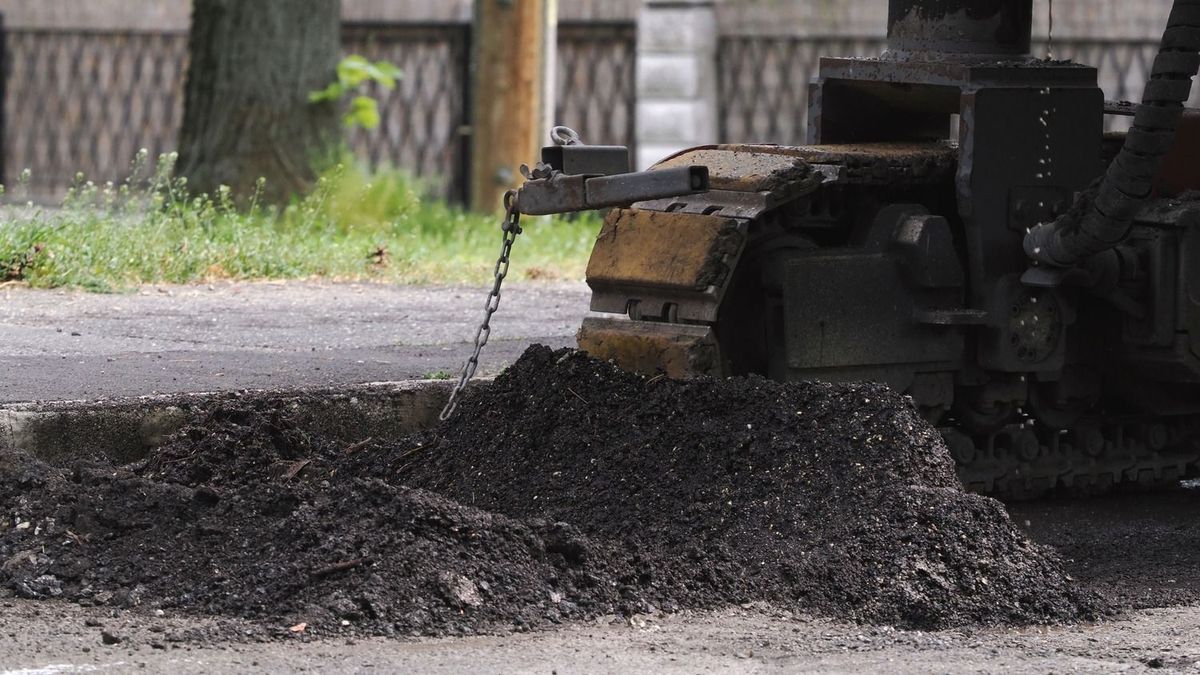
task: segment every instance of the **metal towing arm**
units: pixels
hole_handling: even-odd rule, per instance
[[[484,317],[475,335],[473,353],[464,364],[458,380],[440,416],[443,421],[454,414],[459,396],[476,371],[481,353],[490,336],[492,315],[498,310],[502,284],[509,270],[512,245],[522,230],[519,219],[523,215],[542,216],[626,206],[637,202],[699,194],[709,190],[709,172],[705,166],[687,166],[644,172],[630,172],[629,149],[623,146],[590,146],[583,144],[575,131],[565,127],[556,127],[550,132],[555,145],[543,147],[541,160],[533,169],[523,165],[520,169],[526,181],[519,189],[508,191],[504,197],[503,245],[495,270],[493,286],[486,301]]]

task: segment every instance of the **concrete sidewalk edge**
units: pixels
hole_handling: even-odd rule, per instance
[[[435,425],[454,383],[447,381],[409,381],[372,383],[314,390],[261,390],[167,395],[95,401],[68,401],[21,403],[0,405],[0,449],[19,449],[51,463],[67,462],[78,457],[104,455],[121,462],[135,461],[165,442],[169,436],[223,404],[240,403],[262,408],[289,409],[291,419],[302,429],[348,445],[370,438],[381,439],[397,438]]]

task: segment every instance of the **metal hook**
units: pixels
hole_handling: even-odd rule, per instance
[[[551,138],[556,145],[562,146],[583,145],[579,134],[574,130],[565,126],[554,126],[550,133]]]

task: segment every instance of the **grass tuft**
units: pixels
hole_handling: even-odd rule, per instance
[[[30,203],[6,206],[0,219],[0,281],[20,281],[36,287],[75,287],[101,291],[117,291],[152,283],[182,284],[215,281],[312,278],[407,283],[483,283],[490,280],[501,241],[499,218],[466,212],[425,196],[422,187],[403,172],[387,169],[370,172],[357,165],[343,164],[321,177],[313,192],[281,209],[265,207],[253,198],[239,208],[226,188],[209,195],[190,195],[183,180],[173,177],[174,154],[163,156],[151,167],[144,152],[135,161],[131,178],[119,184],[96,185],[80,177],[59,208],[47,208]],[[580,279],[600,221],[595,215],[574,219],[528,219],[514,250],[510,279]]]

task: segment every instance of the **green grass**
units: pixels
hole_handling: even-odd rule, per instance
[[[421,195],[420,186],[401,172],[387,170],[370,173],[360,168],[340,166],[323,177],[311,194],[282,209],[262,207],[253,199],[238,208],[225,190],[212,195],[191,196],[182,181],[170,177],[174,156],[167,155],[143,178],[98,187],[81,179],[58,209],[29,204],[5,207],[0,214],[0,281],[18,281],[37,287],[78,287],[100,291],[117,291],[145,284],[307,278],[413,283],[480,283],[490,280],[501,240],[498,218],[461,211]],[[595,215],[573,220],[534,218],[523,221],[524,233],[515,244],[510,278],[580,279],[599,224]]]

